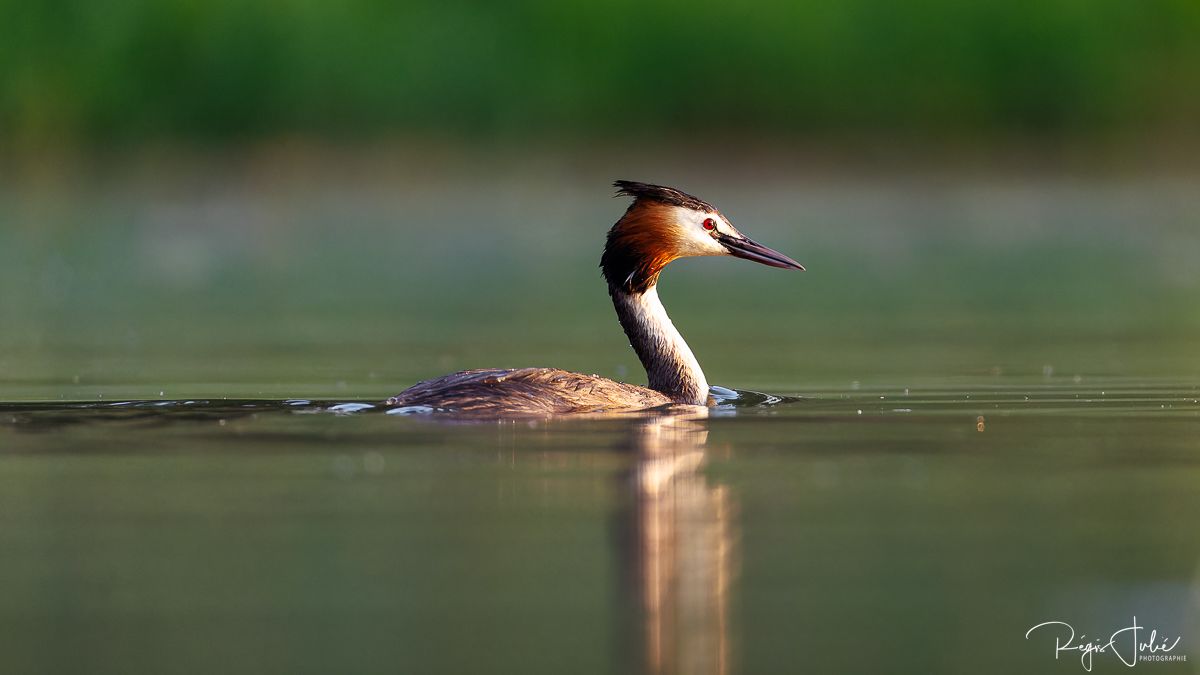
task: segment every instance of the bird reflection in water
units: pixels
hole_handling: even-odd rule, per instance
[[[727,486],[714,485],[701,473],[706,457],[708,409],[688,406],[687,411],[640,419],[633,423],[631,445],[637,457],[632,473],[624,477],[632,493],[631,507],[621,515],[622,529],[629,533],[621,541],[628,577],[638,605],[642,626],[639,637],[647,673],[726,673],[729,669],[729,597],[736,537],[734,505]]]

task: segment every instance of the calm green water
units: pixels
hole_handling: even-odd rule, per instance
[[[680,179],[681,184],[716,202],[745,232],[807,264],[802,276],[721,260],[685,261],[664,273],[662,297],[715,384],[796,398],[777,401],[747,394],[702,416],[670,411],[606,418],[457,423],[344,404],[375,402],[420,379],[467,367],[553,365],[639,382],[643,377],[614,320],[595,266],[603,232],[623,206],[606,198],[605,179],[552,166],[484,176],[362,172],[340,177],[275,163],[168,177],[131,175],[4,191],[0,209],[0,644],[4,672],[1080,672],[1072,656],[1055,661],[1052,634],[1023,638],[1033,624],[1061,618],[1090,636],[1107,635],[1133,621],[1177,637],[1189,663],[1138,664],[1154,672],[1192,672],[1200,655],[1200,316],[1200,199],[1185,179],[1081,182],[1059,178],[790,179]],[[1095,673],[1125,668],[1109,655],[1096,655]]]
[[[820,672],[1052,672],[1052,643],[1030,644],[1021,637],[1034,624],[1057,617],[1111,632],[1135,615],[1196,645],[1199,543],[1193,521],[1200,508],[1200,386],[1105,383],[1104,394],[1090,386],[1011,385],[979,391],[820,391],[803,400],[767,406],[725,404],[705,420],[669,414],[596,419],[450,424],[367,411],[337,415],[327,404],[238,401],[6,406],[0,413],[5,450],[0,490],[5,660],[12,672],[760,672],[807,667]]]

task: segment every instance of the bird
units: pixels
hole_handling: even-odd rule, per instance
[[[386,406],[469,415],[520,416],[547,416],[586,413],[627,412],[677,404],[696,406],[712,405],[709,386],[696,357],[669,318],[655,288],[663,268],[678,258],[701,256],[731,256],[782,269],[805,270],[800,263],[743,235],[720,211],[707,202],[672,187],[620,179],[613,183],[617,196],[632,197],[632,202],[608,233],[599,265],[620,324],[647,374],[647,387],[549,367],[467,370],[420,382],[385,401]]]

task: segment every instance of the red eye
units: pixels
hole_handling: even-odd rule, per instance
[[[716,224],[713,218],[706,218],[702,224],[705,229],[711,231],[716,229]]]

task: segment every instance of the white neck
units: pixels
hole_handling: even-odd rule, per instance
[[[694,355],[668,316],[653,285],[641,293],[632,293],[610,285],[610,293],[621,324],[648,375],[649,387],[666,395],[680,403],[707,405],[709,388],[703,372]]]

